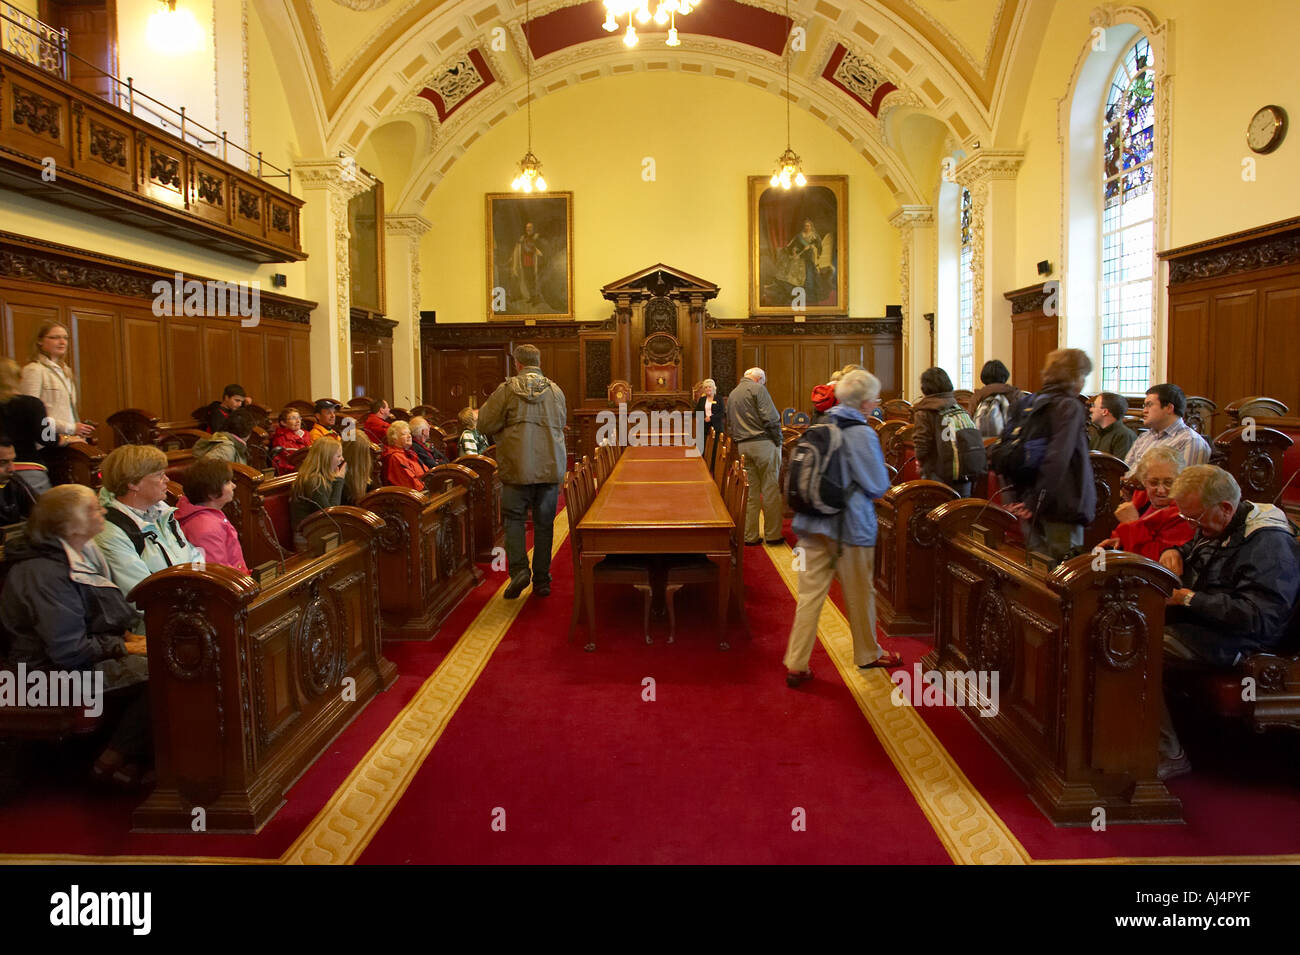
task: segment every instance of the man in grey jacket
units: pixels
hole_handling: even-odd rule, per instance
[[[751,545],[763,543],[778,544],[782,542],[782,522],[783,504],[779,487],[782,436],[779,413],[765,386],[765,371],[756,367],[747,370],[741,380],[730,394],[727,403],[727,431],[743,456],[750,490],[746,510],[745,543]],[[761,505],[764,527],[760,536],[759,515]]]
[[[559,386],[545,377],[540,370],[540,351],[533,345],[519,345],[514,351],[516,375],[500,385],[479,410],[478,427],[483,434],[494,436],[499,477],[501,481],[506,550],[510,582],[503,597],[516,599],[531,582],[536,596],[549,596],[551,583],[550,569],[554,518],[557,506],[559,486],[566,469],[565,427],[567,416],[565,397]],[[527,559],[525,522],[531,509],[534,528],[534,553],[531,576]]]

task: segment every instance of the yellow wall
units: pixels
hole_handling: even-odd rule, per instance
[[[15,7],[20,11],[30,16],[39,18],[39,0],[7,0],[11,6]]]
[[[1181,0],[1144,4],[1159,18],[1174,18],[1174,59],[1171,170],[1169,247],[1180,246],[1300,214],[1300,136],[1293,127],[1282,147],[1271,155],[1255,157],[1257,182],[1242,181],[1242,159],[1254,155],[1245,147],[1245,128],[1255,110],[1268,103],[1280,104],[1293,116],[1300,115],[1295,52],[1300,40],[1300,23],[1293,0],[1252,0],[1248,17],[1236,17],[1218,0]],[[1059,0],[1039,51],[1018,144],[1026,153],[1017,179],[1016,287],[1039,281],[1034,264],[1043,257],[1061,263],[1061,154],[1057,139],[1057,99],[1066,96],[1076,61],[1091,37],[1088,16],[1095,0]]]
[[[300,157],[293,110],[288,102],[278,69],[276,58],[258,12],[256,4],[250,2],[248,35],[249,49],[249,106],[251,133],[250,151],[263,153],[264,159],[282,168],[290,168],[294,159]],[[301,196],[303,192],[295,187],[295,194]]]
[[[747,176],[769,174],[784,145],[784,110],[778,98],[737,82],[675,74],[639,74],[592,81],[540,99],[534,104],[533,145],[551,189],[573,191],[575,316],[580,322],[607,318],[611,308],[598,291],[606,283],[660,261],[721,285],[721,293],[709,308],[714,316],[737,319],[748,315],[748,243]],[[480,138],[439,183],[422,213],[434,224],[422,245],[422,308],[436,310],[440,323],[486,320],[484,193],[507,191],[526,147],[525,113],[521,109]],[[853,317],[883,317],[886,304],[898,304],[899,237],[885,219],[898,205],[863,158],[841,138],[806,112],[794,111],[791,137],[808,173],[849,176],[849,307]],[[657,181],[642,181],[642,159],[655,158]]]
[[[149,19],[162,9],[158,0],[117,0],[119,67],[119,75],[124,79],[131,76],[136,88],[174,109],[185,106],[187,119],[192,119],[217,132],[214,51],[212,39],[213,19],[213,0],[180,0],[178,7],[192,13],[202,33],[202,44],[197,51],[179,56],[152,47],[146,37]]]

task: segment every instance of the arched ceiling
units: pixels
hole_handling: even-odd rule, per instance
[[[525,42],[525,4],[502,0],[256,0],[264,17],[281,38],[296,41],[296,55],[310,75],[288,95],[310,95],[311,103],[292,104],[305,129],[300,142],[324,141],[326,155],[339,150],[355,154],[377,133],[394,123],[427,127],[405,183],[390,183],[389,200],[396,211],[418,211],[441,177],[483,132],[526,104],[527,61],[532,60],[533,96],[544,96],[575,84],[642,70],[673,70],[746,82],[784,97],[784,47],[790,22],[806,31],[804,49],[791,57],[791,102],[827,123],[860,151],[903,203],[924,202],[934,184],[926,167],[932,155],[991,136],[1000,100],[1007,98],[1008,65],[1016,48],[1032,47],[1035,38],[1024,35],[1046,22],[1027,13],[1031,0],[792,0],[787,22],[784,3],[765,0],[704,0],[695,12],[677,21],[682,46],[667,49],[651,24],[632,51],[601,29],[603,6],[598,0],[540,0],[531,6]]]

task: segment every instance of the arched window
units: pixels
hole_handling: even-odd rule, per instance
[[[1097,307],[1100,327],[1101,389],[1123,394],[1142,394],[1152,379],[1152,358],[1154,271],[1154,161],[1155,88],[1152,56],[1148,40],[1140,35],[1124,56],[1110,83],[1102,125],[1102,167],[1101,267]]]
[[[970,191],[963,187],[960,196],[960,248],[958,278],[958,360],[956,388],[961,389],[973,389],[973,284],[972,265],[973,251],[972,228],[972,203]]]

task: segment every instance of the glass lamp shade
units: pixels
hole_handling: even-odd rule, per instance
[[[202,47],[204,39],[203,30],[190,10],[177,8],[173,1],[166,8],[155,13],[149,19],[146,30],[146,38],[149,46],[154,52],[167,56],[179,56],[195,52]]]

